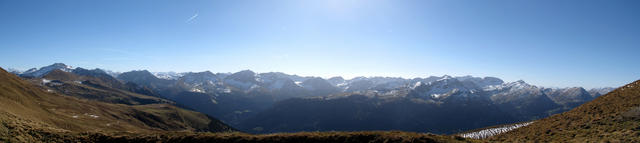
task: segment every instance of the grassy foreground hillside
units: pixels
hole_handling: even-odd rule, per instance
[[[111,132],[144,133],[164,131],[198,131],[221,132],[233,131],[232,128],[219,121],[204,114],[184,109],[168,104],[155,104],[135,105],[115,104],[73,97],[61,94],[51,93],[1,69],[0,70],[0,119],[1,123],[0,130],[0,139],[19,142],[50,141],[53,136],[67,135],[65,133],[88,132],[98,133]]]
[[[205,133],[183,132],[166,132],[154,134],[111,134],[87,132],[88,133],[53,133],[38,131],[25,131],[29,133],[24,135],[19,139],[29,138],[33,136],[46,137],[46,140],[35,140],[46,142],[83,142],[87,143],[100,142],[120,142],[143,143],[147,142],[151,143],[162,142],[186,142],[190,143],[197,142],[239,143],[250,142],[259,142],[302,143],[326,143],[324,142],[338,143],[342,142],[349,143],[393,143],[397,142],[412,143],[432,143],[445,142],[449,143],[476,142],[482,142],[477,140],[471,140],[463,138],[450,136],[445,136],[430,134],[424,134],[404,132],[384,132],[380,131],[362,132],[307,132],[280,134],[254,135],[240,133]],[[16,142],[16,139],[10,139],[4,141]],[[34,142],[32,140],[27,142]]]
[[[640,80],[617,89],[590,102],[584,104],[570,111],[536,121],[530,125],[496,136],[488,139],[491,141],[497,141],[516,142],[531,141],[550,142],[550,141],[559,142],[640,142]]]

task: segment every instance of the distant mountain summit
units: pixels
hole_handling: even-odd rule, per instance
[[[563,104],[569,104],[576,103],[579,105],[585,102],[585,101],[589,101],[594,99],[594,96],[583,88],[579,87],[571,87],[573,88],[555,89],[551,88],[547,89],[544,90],[545,94],[549,95],[555,102]]]
[[[163,79],[174,80],[179,78],[185,75],[185,73],[168,72],[153,72],[152,74],[157,77],[161,79]]]
[[[225,84],[236,89],[244,91],[257,87],[258,83],[256,79],[256,73],[250,70],[242,70],[244,71],[237,72],[225,77],[224,80]]]
[[[132,81],[147,82],[159,80],[159,78],[158,78],[148,71],[146,70],[133,70],[135,71],[126,72],[122,73],[117,77],[121,79],[125,79],[128,81]]]
[[[204,93],[209,92],[216,92],[222,89],[218,89],[223,85],[221,78],[214,74],[208,71],[204,71],[206,72],[195,72],[183,73],[183,75],[182,76],[177,78],[177,84],[181,85],[184,89],[194,92],[200,92]]]
[[[470,84],[466,84],[453,77],[445,75],[442,78],[435,81],[424,84],[420,84],[420,85],[414,88],[413,93],[417,96],[422,98],[433,99],[439,99],[448,97],[451,95],[462,92],[474,92],[480,89],[475,85]]]
[[[302,87],[297,84],[296,83],[296,82],[287,75],[282,73],[274,72],[270,72],[268,73],[262,73],[258,74],[257,79],[257,81],[261,84],[259,85],[269,90],[273,91],[292,90],[298,90],[302,88]]]
[[[339,76],[337,77],[332,77],[328,79],[328,83],[329,82],[333,85],[337,87],[341,86],[340,85],[345,83],[345,79]]]
[[[60,70],[67,72],[72,72],[73,70],[71,66],[66,65],[62,63],[54,63],[54,64],[37,69],[31,69],[24,72],[20,74],[20,76],[27,77],[41,77],[46,74],[52,71],[57,69]]]
[[[611,91],[615,90],[615,88],[609,87],[606,87],[602,88],[594,88],[587,91],[595,98],[596,97],[598,97],[607,93]]]
[[[498,78],[494,77],[483,77],[485,78],[477,77],[467,76],[464,76],[455,78],[461,81],[467,81],[472,82],[480,87],[484,87],[489,86],[499,85],[504,83],[504,81]]]
[[[130,82],[156,90],[156,91],[161,88],[168,88],[172,86],[174,81],[163,79],[158,78],[148,71],[146,70],[137,70],[139,71],[134,71],[126,72],[119,74],[117,78],[126,82]]]

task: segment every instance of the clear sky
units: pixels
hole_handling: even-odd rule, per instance
[[[152,71],[192,71],[233,72],[249,69],[259,72],[279,71],[292,74],[328,77],[340,75],[348,78],[358,76],[426,77],[432,75],[452,75],[495,76],[507,81],[524,80],[535,85],[563,87],[572,86],[596,87],[607,86],[618,86],[640,79],[640,1],[636,0],[355,0],[210,0],[203,1],[183,0],[55,0],[0,0],[0,67],[22,69],[46,66],[58,61],[77,67],[108,69],[118,71],[145,69]]]

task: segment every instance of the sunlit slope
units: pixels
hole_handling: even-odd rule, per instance
[[[7,72],[3,69],[0,69],[0,116],[3,125],[18,125],[41,130],[56,132],[127,132],[138,133],[154,131],[231,131],[229,127],[217,120],[200,113],[186,110],[167,104],[128,105],[107,103],[77,98],[48,92],[25,81],[14,75]],[[9,128],[5,127],[0,134],[4,138],[17,138],[23,136],[28,136],[38,139],[46,138],[46,136],[26,134],[20,132],[21,128]]]
[[[490,138],[493,141],[499,141],[518,142],[535,140],[536,141],[578,142],[591,141],[601,142],[610,141],[635,142],[640,142],[640,80],[617,89],[590,102],[584,104],[570,111],[539,120],[528,126]]]

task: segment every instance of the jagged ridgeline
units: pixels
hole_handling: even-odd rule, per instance
[[[0,118],[2,122],[0,130],[0,135],[3,140],[23,142],[44,141],[56,141],[50,139],[63,138],[62,133],[75,132],[94,132],[98,133],[109,132],[146,133],[160,131],[199,131],[222,132],[234,131],[233,129],[216,119],[201,113],[183,109],[162,100],[117,89],[111,89],[103,85],[99,88],[68,81],[50,81],[45,84],[57,84],[54,86],[69,86],[69,88],[63,88],[65,92],[61,92],[34,85],[0,68]],[[148,103],[136,102],[130,105],[124,104],[118,104],[97,100],[88,100],[79,95],[88,95],[93,93],[97,96],[112,96],[104,93],[113,93],[113,97],[134,99],[152,99],[156,101]],[[64,93],[73,93],[80,97],[70,96]],[[82,89],[75,92],[71,89]]]
[[[586,90],[580,87],[562,88],[548,88],[532,85],[523,81],[507,82],[495,77],[478,77],[466,76],[458,77],[446,76],[408,79],[389,77],[358,77],[351,79],[345,79],[341,77],[324,78],[293,75],[278,72],[258,73],[248,70],[232,73],[192,72],[183,73],[167,72],[161,73],[142,70],[121,73],[98,69],[90,70],[79,68],[73,68],[64,64],[59,63],[44,67],[32,69],[24,72],[14,71],[13,73],[28,79],[34,84],[42,84],[47,90],[85,99],[112,103],[132,105],[165,103],[173,104],[207,114],[243,131],[253,133],[295,132],[302,131],[334,131],[395,130],[451,134],[473,129],[496,125],[523,122],[542,118],[569,110],[608,92],[611,88],[601,88]]]
[[[135,141],[151,142],[160,141],[190,142],[211,141],[245,142],[249,141],[280,142],[351,142],[370,141],[427,142],[476,142],[457,136],[450,136],[392,131],[380,132],[359,131],[364,130],[401,130],[421,132],[454,133],[495,125],[499,128],[476,129],[480,134],[470,131],[470,137],[484,138],[488,141],[499,141],[518,142],[535,140],[540,141],[637,141],[640,103],[638,81],[605,94],[612,89],[606,88],[586,90],[580,87],[566,88],[547,88],[530,85],[523,81],[505,82],[497,78],[457,77],[446,76],[410,79],[377,77],[369,78],[361,77],[348,80],[338,77],[328,79],[290,75],[279,73],[256,73],[247,70],[231,74],[205,72],[195,73],[174,73],[178,77],[165,76],[161,78],[148,71],[136,71],[124,73],[113,73],[98,69],[90,70],[79,68],[72,69],[64,64],[56,64],[25,72],[7,72],[0,69],[0,140],[14,142],[52,141],[91,142]],[[256,135],[235,132],[231,127],[212,117],[220,117],[244,131],[259,133],[338,130],[355,132],[309,132]],[[544,118],[567,110],[572,111]],[[518,122],[522,124],[500,125]],[[207,114],[197,113],[190,108]],[[523,122],[542,118],[531,122]]]
[[[338,77],[326,79],[315,77],[306,77],[275,72],[267,73],[257,73],[247,70],[234,73],[212,73],[207,71],[194,73],[155,73],[144,71],[125,72],[119,75],[119,79],[150,87],[164,97],[185,105],[196,110],[216,117],[244,131],[255,133],[291,132],[302,131],[333,131],[387,130],[392,129],[421,132],[446,133],[455,133],[466,130],[501,124],[513,123],[538,119],[569,110],[602,94],[608,92],[609,88],[586,90],[580,87],[568,88],[547,88],[531,85],[523,81],[505,83],[500,78],[488,77],[481,78],[468,76],[458,77],[447,76],[409,79],[386,77],[358,77],[348,80]]]

